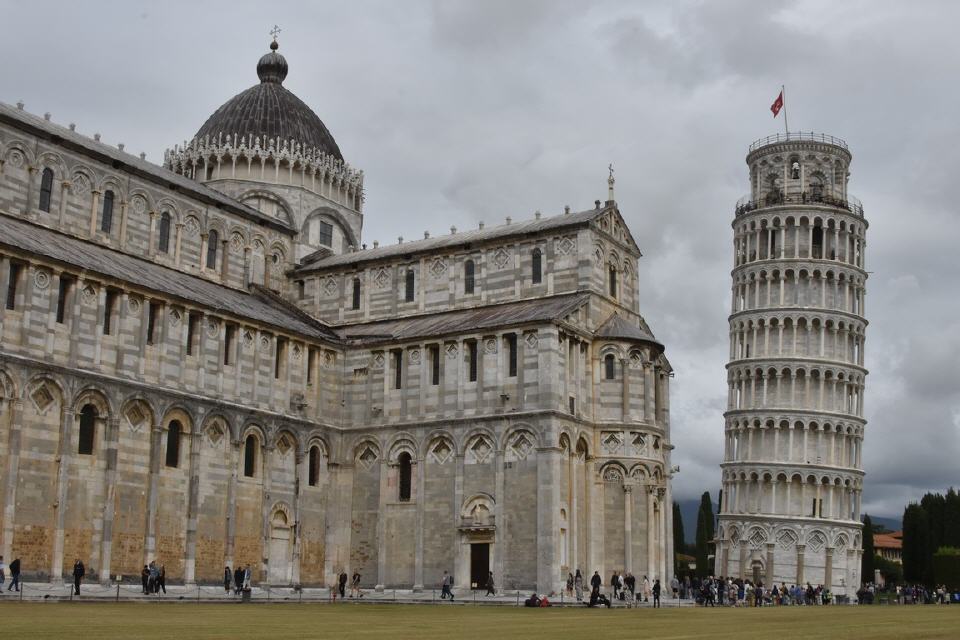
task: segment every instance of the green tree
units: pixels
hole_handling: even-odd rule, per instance
[[[917,503],[912,503],[905,508],[903,519],[903,543],[902,554],[904,579],[909,582],[922,582],[924,578],[924,572],[927,566],[927,558],[930,553],[927,546],[929,539],[929,531],[927,515],[923,508]]]
[[[697,576],[705,577],[713,573],[709,563],[709,555],[710,545],[714,537],[713,508],[709,492],[703,492],[697,518],[696,541],[696,547],[695,551]]]
[[[673,505],[673,530],[674,554],[686,553],[686,547],[684,527],[680,507],[678,503],[674,500]]]
[[[875,553],[873,536],[874,534],[874,528],[871,519],[868,515],[864,515],[863,525],[862,559],[861,576],[862,582],[873,582],[875,573]]]
[[[924,583],[931,584],[933,580],[933,555],[944,543],[944,530],[946,501],[942,494],[926,493],[920,501],[920,505],[926,514],[928,526],[927,554],[925,558],[923,577]]]
[[[954,488],[950,488],[945,496],[944,511],[943,545],[954,548],[960,548],[960,494]]]

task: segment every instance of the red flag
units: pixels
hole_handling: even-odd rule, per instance
[[[776,118],[783,106],[783,92],[781,91],[777,98],[773,103],[770,108],[773,114],[773,117]]]

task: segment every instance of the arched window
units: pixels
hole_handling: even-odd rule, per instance
[[[540,284],[542,280],[542,253],[539,248],[535,248],[532,253],[531,279],[533,284]]]
[[[613,354],[607,354],[604,359],[604,375],[605,379],[610,380],[615,379],[615,358]]]
[[[614,298],[617,298],[618,289],[617,278],[617,273],[616,268],[612,263],[609,267],[609,295]]]
[[[182,430],[181,422],[174,420],[169,423],[168,428],[166,448],[166,466],[176,468],[179,464],[180,442]]]
[[[101,220],[101,231],[110,234],[112,227],[112,221],[114,202],[114,193],[111,189],[104,192]]]
[[[352,305],[352,309],[356,310],[360,309],[361,289],[361,282],[359,278],[353,278]]]
[[[41,184],[38,204],[41,211],[48,212],[50,211],[52,191],[54,175],[53,170],[47,167],[42,170]]]
[[[96,421],[98,414],[96,409],[92,404],[87,404],[82,408],[80,413],[78,454],[83,455],[93,455]]]
[[[309,451],[309,455],[308,482],[309,486],[318,486],[319,481],[320,459],[320,450],[318,446],[312,446]]]
[[[169,253],[170,236],[171,216],[169,212],[163,211],[161,215],[159,226],[158,241],[158,251],[162,253]]]
[[[256,458],[258,446],[258,442],[256,436],[252,434],[247,436],[245,441],[244,462],[244,477],[254,477],[256,470]]]
[[[475,287],[475,264],[473,260],[467,260],[464,264],[464,294],[473,294]]]
[[[206,267],[209,269],[216,269],[217,254],[219,241],[219,233],[215,230],[210,230],[208,236],[207,244]]]
[[[409,453],[403,452],[398,456],[399,468],[399,484],[398,499],[402,502],[409,502],[411,498],[411,486],[412,468],[411,457]]]
[[[414,301],[415,283],[415,278],[414,271],[411,269],[406,270],[405,291],[405,301],[410,302]]]

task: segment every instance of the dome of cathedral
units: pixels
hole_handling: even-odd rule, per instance
[[[343,157],[332,135],[317,115],[301,100],[281,85],[288,72],[287,60],[277,52],[278,45],[275,41],[270,44],[271,51],[263,56],[256,65],[260,82],[232,98],[215,111],[200,128],[195,137],[199,139],[208,136],[212,139],[229,136],[232,141],[245,139],[247,146],[253,146],[258,137],[262,146],[267,146],[270,140],[298,144],[305,150],[314,150],[322,152],[342,161]]]

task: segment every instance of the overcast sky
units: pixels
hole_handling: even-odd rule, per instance
[[[367,173],[364,242],[386,242],[459,228],[561,212],[565,204],[581,210],[606,197],[606,166],[614,163],[618,203],[645,255],[640,264],[641,308],[677,370],[672,397],[673,438],[681,471],[675,480],[675,496],[685,500],[718,488],[726,388],[733,206],[748,189],[745,152],[752,140],[784,129],[767,109],[784,83],[790,129],[829,133],[847,140],[854,157],[849,191],[864,202],[867,217],[868,319],[864,511],[898,518],[906,501],[960,482],[960,259],[960,124],[958,73],[960,69],[960,2],[809,1],[711,2],[414,1],[376,2],[29,2],[0,0],[0,101],[24,100],[29,110],[115,143],[160,163],[163,150],[190,137],[221,103],[256,82],[255,67],[275,23],[281,25],[280,48],[291,66],[285,85],[321,115],[349,162]]]

